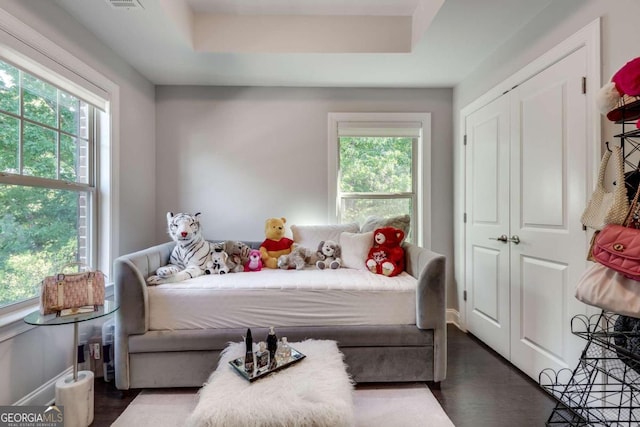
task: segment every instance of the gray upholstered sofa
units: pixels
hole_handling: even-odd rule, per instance
[[[116,313],[115,350],[116,385],[118,389],[165,387],[200,387],[217,365],[220,353],[231,342],[237,342],[247,328],[167,330],[150,330],[149,290],[144,279],[167,263],[175,243],[171,242],[119,257],[115,262],[115,297],[120,308]],[[348,366],[350,375],[358,382],[401,382],[432,381],[438,383],[446,377],[445,256],[409,243],[404,243],[407,272],[416,279],[416,325],[365,325],[282,327],[276,326],[279,336],[287,336],[290,342],[308,339],[331,339],[337,341]],[[268,325],[250,325],[254,337],[266,336]],[[253,247],[257,247],[259,242],[247,242]],[[257,273],[234,273],[239,274],[261,274]]]

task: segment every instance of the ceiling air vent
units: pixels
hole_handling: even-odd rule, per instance
[[[136,9],[140,10],[144,9],[141,3],[137,0],[106,0],[108,4],[110,4],[113,8],[118,9],[124,9],[131,10]]]

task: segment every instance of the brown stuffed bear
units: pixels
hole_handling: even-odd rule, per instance
[[[270,218],[265,221],[265,234],[266,238],[262,243],[260,247],[261,258],[265,267],[274,269],[278,268],[277,261],[279,256],[291,253],[293,241],[285,236],[285,228],[286,218],[282,217],[283,218]]]

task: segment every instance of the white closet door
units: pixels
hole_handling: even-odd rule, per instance
[[[467,328],[475,335],[534,379],[543,368],[574,367],[584,343],[570,332],[571,318],[576,314],[585,312],[585,306],[574,298],[574,288],[586,265],[586,234],[579,219],[586,203],[587,189],[586,95],[582,93],[582,79],[586,74],[586,51],[581,48],[545,69],[513,90],[467,116],[465,124],[467,137],[466,162],[466,208],[465,275],[467,295],[466,310]],[[495,240],[504,234],[508,242]]]
[[[466,194],[467,229],[466,236],[466,285],[467,293],[466,316],[468,329],[504,357],[509,358],[510,321],[509,294],[509,243],[498,239],[501,235],[507,237],[509,233],[509,105],[507,97],[503,96],[466,117],[467,141]]]
[[[586,203],[587,163],[586,95],[582,93],[582,77],[586,75],[586,48],[581,48],[523,83],[510,93],[511,115],[511,208],[510,237],[518,236],[519,244],[511,243],[511,362],[533,378],[544,368],[574,367],[584,343],[570,333],[571,317],[584,311],[584,306],[574,298],[574,287],[585,268],[586,233],[580,222],[580,215]]]

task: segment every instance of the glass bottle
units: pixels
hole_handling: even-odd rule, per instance
[[[252,340],[251,330],[247,328],[247,332],[245,340],[246,348],[245,352],[244,367],[246,372],[252,375],[255,366],[254,361],[253,345]]]
[[[291,348],[288,342],[287,337],[283,337],[283,350],[285,359],[288,360],[291,358]]]
[[[257,371],[265,370],[269,368],[270,356],[265,343],[263,341],[259,343],[259,350],[255,353],[256,359]]]
[[[287,337],[282,337],[281,341],[278,344],[278,348],[276,352],[277,365],[281,365],[284,363],[288,362],[291,356],[291,349],[288,343]]]
[[[270,359],[273,363],[275,360],[275,356],[278,344],[278,340],[273,326],[271,326],[266,340],[267,344],[267,348],[269,352],[270,358]]]

